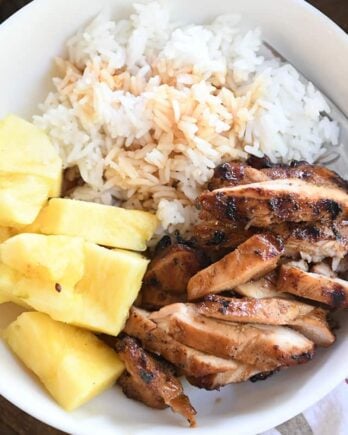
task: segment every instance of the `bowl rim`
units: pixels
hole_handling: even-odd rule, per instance
[[[258,433],[266,431],[277,426],[303,412],[312,406],[328,394],[343,381],[348,374],[348,370],[342,367],[336,377],[327,382],[320,383],[317,388],[307,395],[305,410],[302,403],[292,403],[291,412],[284,406],[277,408],[277,413],[262,424],[259,425],[257,429]],[[69,433],[72,431],[72,425],[68,422],[59,420],[53,416],[42,413],[39,408],[32,402],[24,399],[9,387],[5,385],[0,385],[0,394],[14,405],[36,419],[50,426]],[[311,4],[303,0],[286,0],[293,3],[298,7],[308,11],[319,20],[339,38],[346,44],[348,50],[348,34],[330,18]],[[30,15],[36,8],[39,9],[41,5],[49,1],[53,2],[57,0],[33,0],[18,10],[4,21],[0,25],[0,39],[4,30],[20,17],[27,15],[30,21]],[[216,435],[223,435],[226,433],[228,422],[214,428]],[[211,432],[211,428],[198,427],[196,430],[200,435],[205,435]],[[177,426],[177,431],[182,433],[186,431],[191,434],[191,430]],[[77,433],[75,427],[73,432]],[[250,432],[250,435],[255,434]]]

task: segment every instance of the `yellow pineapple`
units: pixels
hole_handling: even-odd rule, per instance
[[[17,174],[9,174],[5,175],[0,173],[0,226],[22,227],[31,223],[36,219],[41,209],[47,201],[50,187],[47,180],[41,177]]]
[[[0,225],[0,243],[4,242],[6,240],[11,237],[15,234],[15,230],[13,228],[7,227],[1,227]]]
[[[12,324],[7,327],[4,333],[4,338],[11,349],[23,362],[27,367],[35,373],[56,401],[65,409],[70,411],[82,405],[106,389],[112,386],[124,370],[124,366],[115,352],[90,332],[55,321],[45,314],[36,312],[22,313]]]
[[[25,229],[26,232],[40,232],[44,234],[58,234],[70,236],[79,236],[91,242],[106,246],[132,250],[137,251],[144,251],[147,247],[146,243],[153,235],[157,226],[157,220],[154,215],[146,212],[134,210],[128,210],[121,208],[76,200],[59,198],[55,198],[50,200],[48,204],[41,212],[38,218],[32,225]]]
[[[143,276],[147,268],[148,260],[139,254],[120,250],[111,250],[89,243],[84,243],[84,273],[82,279],[74,286],[50,280],[45,280],[37,278],[29,278],[5,265],[0,265],[3,269],[12,271],[11,280],[7,277],[6,284],[1,292],[1,269],[0,273],[0,293],[6,296],[7,300],[26,305],[38,311],[46,313],[54,319],[92,330],[106,333],[116,336],[123,328],[130,308],[136,298],[141,286]],[[71,268],[71,273],[76,277],[76,272]],[[65,277],[66,281],[74,282]],[[17,257],[21,259],[21,254]]]
[[[123,328],[130,309],[140,290],[143,277],[146,271],[148,260],[136,253],[120,250],[109,250],[91,243],[85,243],[85,274],[83,278],[76,286],[76,293],[84,300],[90,302],[90,305],[94,307],[94,317],[92,318],[87,310],[81,311],[79,325],[116,336]]]
[[[8,302],[13,302],[17,304],[26,308],[30,308],[30,306],[25,302],[23,298],[16,296],[16,287],[22,276],[17,272],[4,264],[0,263],[0,304]]]
[[[83,239],[77,237],[59,236],[49,236],[37,234],[30,234],[22,233],[11,238],[4,242],[0,248],[2,262],[27,277],[55,283],[61,286],[68,286],[73,287],[82,277],[84,273],[84,243]]]
[[[62,162],[58,154],[45,133],[32,124],[16,116],[10,115],[0,121],[0,174],[15,174],[28,175],[43,178],[49,185],[48,196],[60,196],[62,174]]]

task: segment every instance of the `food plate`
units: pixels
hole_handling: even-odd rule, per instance
[[[270,0],[258,1],[196,0],[186,1],[167,2],[174,17],[187,22],[202,22],[223,13],[240,13],[253,25],[262,27],[265,39],[329,96],[344,112],[348,114],[348,90],[345,83],[348,72],[348,38],[341,30],[320,13],[302,1],[290,0]],[[299,413],[316,402],[331,390],[347,375],[348,337],[348,321],[341,319],[337,343],[327,351],[319,351],[313,363],[281,372],[264,383],[246,383],[225,388],[220,392],[206,392],[185,386],[198,413],[198,432],[202,434],[214,431],[218,433],[255,434],[275,426]],[[0,29],[0,53],[3,60],[0,72],[1,87],[0,94],[0,117],[11,111],[23,116],[30,116],[49,90],[53,56],[61,54],[64,41],[105,7],[113,16],[118,18],[129,14],[131,1],[121,0],[73,0],[36,0],[2,25]],[[119,389],[114,388],[71,414],[64,412],[48,397],[39,384],[10,353],[1,342],[0,347],[1,370],[0,375],[0,393],[20,408],[37,418],[66,432],[79,434],[138,433],[190,433],[178,417],[169,411],[156,412],[125,398]],[[0,329],[18,314],[18,309],[10,305],[1,305],[0,310]],[[348,152],[341,148],[342,157],[335,168],[344,175]]]

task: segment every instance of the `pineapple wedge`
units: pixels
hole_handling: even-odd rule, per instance
[[[84,271],[84,243],[83,239],[75,237],[59,236],[48,236],[37,234],[27,234],[23,233],[10,238],[1,245],[1,259],[3,263],[27,277],[47,281],[51,281],[61,286],[73,287],[83,277]]]
[[[47,181],[49,188],[49,196],[59,196],[61,191],[62,171],[62,162],[51,142],[46,134],[34,125],[14,115],[10,115],[0,121],[0,174],[16,174],[29,175],[42,178]]]
[[[30,308],[30,306],[25,302],[23,298],[16,296],[16,287],[21,277],[19,273],[5,265],[0,263],[0,304],[8,302],[12,302],[25,308]]]
[[[141,288],[142,280],[147,268],[149,261],[142,256],[136,253],[120,250],[109,250],[91,243],[85,243],[85,274],[83,278],[76,286],[76,293],[84,300],[89,301],[91,308],[94,307],[94,315],[85,310],[80,313],[80,319],[78,323],[81,326],[116,336],[123,328],[129,314],[129,310],[136,298]]]
[[[48,181],[41,177],[17,174],[9,174],[5,175],[0,173],[0,226],[9,226],[19,228],[32,223],[38,215],[41,209],[47,201],[50,187]]]
[[[152,214],[146,212],[134,210],[128,210],[121,208],[76,200],[59,198],[55,198],[50,200],[47,206],[43,209],[35,222],[24,230],[27,232],[39,232],[45,234],[51,234],[83,237],[87,241],[106,246],[132,250],[137,251],[145,251],[147,247],[146,243],[153,235],[157,226],[157,218]]]
[[[66,410],[73,410],[82,405],[106,389],[112,386],[124,370],[124,366],[115,352],[90,332],[55,321],[45,314],[36,312],[22,313],[12,324],[7,327],[4,333],[4,337],[11,350],[22,360],[25,365],[37,375],[54,399]]]
[[[15,230],[13,228],[7,227],[1,227],[0,225],[0,243],[1,243],[13,236],[15,234]]]
[[[38,311],[46,313],[56,320],[83,327],[91,330],[105,333],[116,336],[124,327],[130,308],[137,296],[149,261],[139,254],[120,250],[111,250],[89,243],[84,243],[84,274],[81,280],[74,286],[63,285],[58,282],[26,277],[13,269],[9,268],[5,265],[0,265],[4,269],[12,271],[11,282],[8,277],[5,285],[1,293],[1,278],[0,279],[0,293],[6,296],[7,300],[29,306]]]

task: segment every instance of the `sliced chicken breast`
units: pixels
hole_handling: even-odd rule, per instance
[[[305,315],[294,320],[290,324],[291,327],[299,332],[315,343],[318,346],[327,347],[331,345],[335,342],[336,338],[331,329],[328,323],[327,319],[328,313],[326,310],[319,308],[315,308],[307,315]]]
[[[215,168],[213,177],[211,179],[208,184],[208,189],[213,190],[225,187],[238,186],[238,185],[247,184],[258,182],[266,181],[270,179],[266,174],[244,163],[236,161],[224,163]]]
[[[228,298],[214,295],[206,296],[204,301],[197,305],[198,312],[207,317],[234,322],[289,326],[298,331],[319,346],[329,346],[335,341],[335,337],[330,329],[327,320],[328,311],[294,300],[289,300],[277,298],[258,299],[248,298],[236,299],[238,298]]]
[[[139,400],[149,406],[157,404],[156,408],[169,406],[174,411],[184,416],[188,421],[191,426],[195,426],[195,418],[196,412],[190,403],[188,397],[184,394],[182,386],[179,380],[174,376],[172,371],[166,364],[155,358],[143,349],[134,338],[126,336],[123,338],[119,338],[116,343],[116,350],[119,356],[124,363],[127,371],[132,379],[131,383],[125,379],[120,383],[125,387],[124,392],[134,399]],[[136,386],[132,394],[132,386]]]
[[[163,357],[181,370],[187,375],[197,377],[228,371],[240,370],[244,364],[229,359],[225,359],[206,354],[183,344],[173,338],[169,334],[153,321],[149,317],[150,313],[133,307],[130,312],[130,316],[126,324],[124,331],[129,335],[138,338],[146,349]],[[246,372],[251,370],[249,366],[244,365]]]
[[[152,287],[143,287],[140,294],[140,298],[137,302],[136,306],[139,306],[145,309],[152,310],[156,310],[164,306],[179,302],[187,302],[187,293],[173,293]]]
[[[296,257],[300,256],[314,262],[319,262],[328,257],[332,257],[343,258],[348,251],[348,225],[344,225],[343,222],[332,221],[334,222],[325,222],[303,223],[296,224],[292,223],[286,223],[273,226],[270,231],[280,235],[283,239],[285,244],[285,255],[291,257]]]
[[[220,292],[225,290],[229,290],[252,279],[266,274],[275,268],[283,251],[283,245],[281,240],[270,234],[261,234],[253,236],[241,245],[234,251],[215,263],[199,272],[190,279],[188,285],[188,299],[191,300],[199,299],[207,294]]]
[[[163,308],[157,312],[151,314],[150,318],[177,340],[186,345],[207,353],[224,358],[232,358],[254,366],[261,371],[269,371],[281,366],[295,365],[306,362],[313,357],[314,347],[312,342],[297,332],[285,327],[277,326],[230,323],[208,318],[199,314],[193,304],[176,304]]]
[[[225,221],[245,223],[251,226],[262,227],[267,227],[272,224],[286,222],[309,222],[321,220],[327,220],[331,221],[339,217],[348,218],[348,195],[343,191],[337,188],[317,186],[298,179],[287,179],[285,180],[274,180],[244,185],[204,192],[199,198],[199,204],[202,210],[208,212],[216,218]]]
[[[201,252],[183,244],[176,243],[158,251],[154,258],[150,263],[143,281],[143,290],[145,294],[153,290],[176,294],[182,294],[186,292],[187,284],[189,280],[192,276],[206,265],[206,260]]]
[[[305,298],[320,302],[328,305],[333,308],[348,308],[348,282],[337,278],[336,279],[327,277],[316,273],[306,272],[296,267],[286,265],[282,265],[280,271],[277,289],[282,292],[286,292]]]
[[[187,378],[190,383],[196,387],[208,390],[219,390],[220,388],[230,384],[237,383],[249,380],[256,376],[261,376],[265,379],[270,376],[273,372],[260,372],[253,369],[248,373],[242,370],[239,374],[238,371],[234,371],[214,374],[201,377],[189,377]]]
[[[277,298],[256,299],[252,298],[231,298],[214,295],[208,295],[201,303],[197,304],[197,311],[204,316],[220,320],[232,322],[253,323],[271,325],[288,325],[299,317],[307,315],[314,310],[313,306],[296,301]]]
[[[238,285],[234,289],[235,292],[243,296],[258,299],[262,298],[283,297],[287,298],[290,297],[286,294],[282,294],[277,291],[277,275],[276,271],[272,271],[272,272],[259,279],[250,281],[246,283]]]

